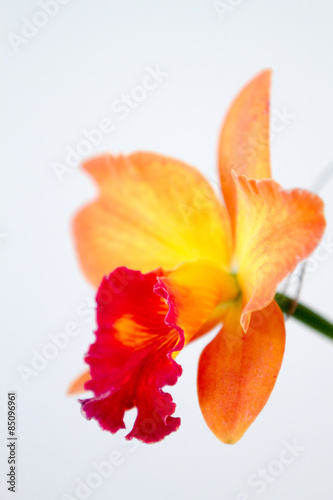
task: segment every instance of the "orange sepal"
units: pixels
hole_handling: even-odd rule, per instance
[[[221,134],[219,146],[219,169],[222,188],[226,204],[233,224],[235,220],[237,208],[237,195],[231,174],[232,170],[254,179],[270,178],[269,122],[270,86],[271,72],[267,70],[261,73],[250,82],[240,93],[233,103],[226,117]]]

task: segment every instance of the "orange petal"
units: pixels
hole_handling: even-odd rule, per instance
[[[282,362],[285,344],[285,331],[283,315],[277,304],[273,302],[263,310],[253,313],[248,331],[245,335],[239,324],[241,309],[241,301],[230,310],[222,330],[204,350],[200,358],[198,376],[198,394],[201,410],[208,426],[219,439],[226,443],[234,443],[239,440],[264,407],[275,384]]]
[[[218,306],[228,301],[235,299],[239,293],[239,289],[233,276],[225,272],[219,267],[209,262],[199,261],[184,264],[168,274],[168,276],[158,278],[158,285],[155,286],[155,292],[162,296],[168,301],[169,311],[166,320],[169,324],[177,325],[184,331],[185,339],[185,345],[194,338],[198,338],[198,330],[202,334],[206,333],[218,323],[222,321]]]
[[[201,259],[207,259],[225,266],[229,265],[231,250],[231,235],[229,218],[223,205],[219,202],[210,186],[200,173],[191,167],[172,159],[149,153],[138,153],[125,157],[114,157],[107,155],[92,159],[84,165],[85,170],[91,174],[98,183],[100,190],[99,198],[81,211],[76,217],[74,223],[74,232],[76,244],[82,267],[90,281],[96,286],[104,276],[120,265],[146,273],[159,267],[168,270],[183,262]]]
[[[298,189],[285,191],[273,180],[254,181],[234,174],[235,184],[237,190],[239,202],[236,231],[236,254],[239,267],[238,272],[238,281],[243,293],[245,307],[242,316],[242,326],[246,330],[251,312],[262,309],[273,300],[277,286],[296,266],[300,261],[304,259],[314,250],[323,234],[325,226],[325,219],[323,213],[323,203],[319,197],[307,191]]]
[[[236,211],[236,192],[230,171],[234,170],[239,174],[244,174],[253,179],[270,178],[269,124],[270,83],[271,77],[271,72],[267,70],[261,73],[250,82],[240,93],[232,105],[225,120],[220,139],[219,150],[219,166],[222,189],[232,223],[235,223]]]
[[[91,379],[91,376],[89,370],[82,374],[72,382],[72,383],[68,389],[67,394],[70,395],[74,395],[85,391],[85,383]]]

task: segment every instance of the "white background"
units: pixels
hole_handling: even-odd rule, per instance
[[[207,338],[186,349],[178,358],[185,372],[172,391],[182,423],[180,430],[156,445],[126,445],[122,436],[102,432],[96,423],[83,420],[77,401],[64,395],[69,382],[83,370],[83,355],[93,338],[93,322],[85,322],[86,301],[95,295],[78,268],[70,228],[72,214],[95,195],[95,186],[76,168],[60,182],[51,168],[55,161],[64,162],[67,145],[74,148],[83,138],[82,130],[95,128],[105,116],[114,120],[115,128],[93,152],[109,151],[113,153],[147,150],[173,156],[199,168],[210,179],[215,178],[217,140],[223,117],[234,95],[257,73],[268,66],[273,69],[272,106],[294,116],[272,142],[273,175],[284,187],[310,187],[316,177],[333,159],[333,57],[333,9],[331,0],[312,1],[264,0],[225,1],[231,7],[220,19],[211,1],[197,0],[177,1],[71,0],[30,39],[15,50],[8,38],[9,32],[20,34],[26,17],[31,20],[41,8],[37,0],[1,0],[2,111],[0,212],[1,332],[1,406],[0,479],[1,497],[22,500],[57,500],[75,496],[76,478],[85,481],[94,470],[92,463],[104,461],[113,450],[119,450],[123,462],[86,498],[124,500],[230,500],[333,499],[333,343],[292,320],[287,323],[287,349],[279,379],[267,406],[239,443],[233,446],[221,444],[207,428],[199,410],[196,393],[196,370],[198,358]],[[332,246],[313,261],[302,292],[302,300],[332,319]],[[6,490],[6,393],[14,388],[18,393],[18,490],[15,496]],[[20,365],[31,366],[32,350],[40,351],[50,342],[49,334],[63,331],[69,322],[76,322],[82,331],[25,385],[17,370]],[[124,121],[110,110],[112,102],[142,82],[147,66],[159,64],[168,75]],[[294,440],[305,449],[259,494],[248,482],[251,475],[272,465],[286,445]],[[325,239],[332,235],[332,183],[322,190],[328,221]]]

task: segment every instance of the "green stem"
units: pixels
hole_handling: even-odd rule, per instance
[[[276,301],[284,313],[289,314],[296,319],[304,323],[314,329],[325,335],[331,339],[333,339],[333,324],[327,320],[320,316],[310,309],[303,305],[299,303],[296,305],[294,301],[290,298],[278,292],[275,296]]]

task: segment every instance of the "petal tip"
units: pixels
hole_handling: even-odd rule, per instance
[[[85,392],[87,389],[85,384],[91,379],[90,372],[86,371],[73,381],[68,388],[66,392],[67,397],[68,396],[73,396],[80,393]]]

